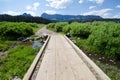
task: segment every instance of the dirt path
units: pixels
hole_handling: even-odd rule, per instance
[[[47,35],[51,35],[56,34],[56,33],[45,28],[47,27],[45,26],[39,30],[34,34],[40,36]]]

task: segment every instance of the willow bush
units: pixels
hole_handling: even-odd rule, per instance
[[[30,24],[22,22],[18,23],[19,22],[0,22],[0,37],[6,39],[10,39],[14,40],[20,37],[26,37],[31,35],[34,34],[32,27]]]
[[[120,23],[111,22],[95,21],[94,22],[90,22],[82,23],[74,22],[70,24],[67,24],[63,25],[62,21],[60,24],[60,22],[53,25],[52,25],[51,29],[52,28],[58,32],[70,33],[73,36],[71,37],[75,37],[78,43],[76,44],[79,46],[83,45],[83,44],[92,51],[94,47],[94,51],[99,52],[97,53],[101,53],[108,56],[109,57],[116,59],[119,59],[120,61]],[[79,41],[83,41],[84,42],[79,42]]]

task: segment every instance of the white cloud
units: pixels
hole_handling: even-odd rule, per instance
[[[109,15],[110,15],[109,11],[113,10],[109,8],[105,8],[107,9],[95,10],[88,12],[87,12],[82,15],[97,15],[101,16],[105,18],[110,17]]]
[[[52,10],[46,10],[45,13],[52,14],[56,14],[56,11]]]
[[[113,18],[120,18],[120,13],[119,13],[115,15],[114,14]]]
[[[120,5],[117,5],[116,8],[120,8]]]
[[[30,6],[31,5],[26,6],[26,9],[30,11],[36,11],[40,4],[39,2],[36,2],[32,4],[34,5]]]
[[[45,0],[49,3],[45,5],[48,6],[58,9],[62,9],[67,7],[66,6],[70,3],[71,3],[71,0]]]
[[[31,14],[32,16],[36,16],[36,13],[32,11],[27,11],[24,13]]]
[[[5,12],[1,12],[0,14],[3,14],[14,15],[12,16],[16,15],[20,15],[22,13],[18,12],[12,11],[7,11]]]
[[[12,11],[7,11],[5,12],[0,12],[0,14],[6,14],[15,16],[16,15],[20,15],[24,13]],[[31,11],[26,11],[25,13],[31,14],[32,16],[36,16],[35,12]]]
[[[34,4],[33,2],[33,10],[37,10],[37,9],[39,6],[40,5],[39,2],[35,2]]]
[[[84,2],[84,0],[79,0],[79,2],[80,4]]]
[[[26,6],[26,11],[27,9],[26,13],[33,15],[31,16],[36,16],[35,10],[36,11],[40,5],[40,3],[39,2],[35,2],[31,5]]]
[[[31,10],[33,8],[29,5],[27,6],[26,7],[27,10]]]
[[[89,9],[97,8],[96,7],[96,6],[90,6]]]
[[[103,0],[90,0],[88,1],[94,2],[98,4],[101,4],[105,1]]]

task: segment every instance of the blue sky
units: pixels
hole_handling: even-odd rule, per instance
[[[0,14],[7,14],[14,15],[18,15],[22,14],[26,12],[27,13],[29,13],[34,16],[41,16],[41,14],[45,12],[51,14],[59,14],[76,15],[97,15],[101,16],[105,18],[120,18],[120,0],[0,0]]]

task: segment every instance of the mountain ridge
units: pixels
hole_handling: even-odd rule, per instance
[[[50,20],[61,21],[70,21],[79,20],[83,20],[96,19],[104,19],[100,16],[94,15],[68,15],[54,14],[50,14],[44,13],[40,16],[42,17]]]
[[[21,13],[21,16],[30,17],[32,17],[32,15],[27,13],[23,13],[22,15]]]

